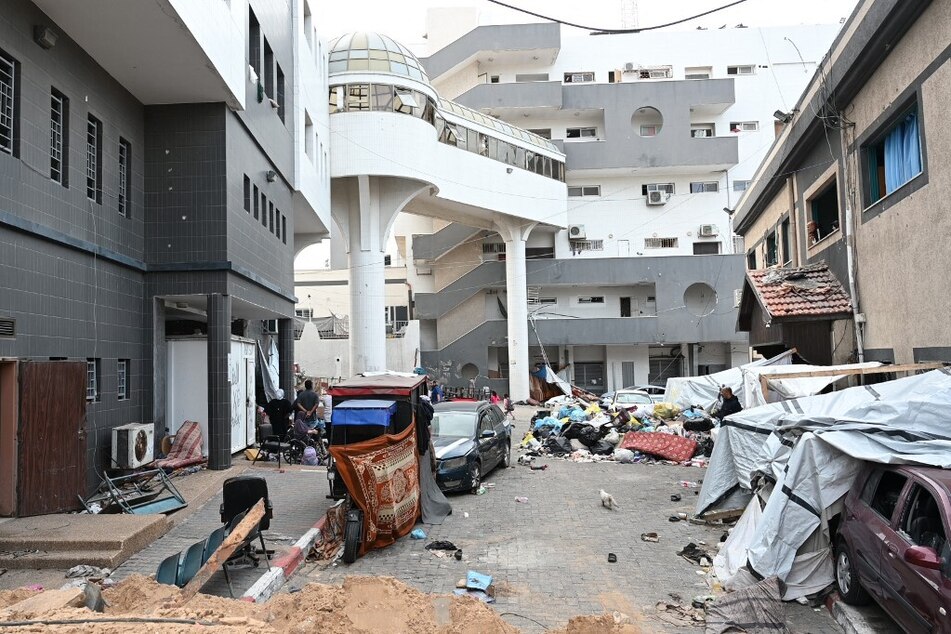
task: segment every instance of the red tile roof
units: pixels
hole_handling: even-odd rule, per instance
[[[756,270],[747,271],[747,280],[754,291],[760,304],[772,319],[788,319],[844,316],[850,314],[852,309],[849,296],[825,263],[820,263],[801,268]]]

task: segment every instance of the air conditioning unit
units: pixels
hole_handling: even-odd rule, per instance
[[[663,191],[649,191],[647,195],[647,204],[651,206],[658,206],[663,205],[667,202],[668,194]]]
[[[718,235],[718,226],[711,224],[704,224],[700,225],[699,232],[699,237],[713,237]]]
[[[630,72],[635,70],[635,64],[631,62],[627,62],[629,63],[625,63],[624,68],[625,71]]]
[[[130,469],[139,467],[154,461],[154,425],[150,423],[136,423],[113,428],[112,433],[112,462],[115,467]]]
[[[569,235],[569,240],[586,240],[586,236],[585,225],[579,225],[569,225],[568,229]]]

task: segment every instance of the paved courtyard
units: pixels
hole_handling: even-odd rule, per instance
[[[675,631],[673,627],[653,618],[655,603],[671,600],[671,593],[681,596],[688,607],[693,597],[710,593],[704,578],[698,574],[699,567],[676,554],[688,543],[706,542],[712,550],[725,529],[668,520],[679,512],[693,513],[696,489],[680,488],[678,480],[701,480],[705,469],[674,466],[571,462],[539,459],[535,462],[550,465],[546,471],[533,471],[523,466],[495,470],[484,479],[495,485],[482,497],[469,494],[450,496],[454,512],[441,526],[426,526],[427,540],[417,541],[405,538],[387,549],[372,552],[351,565],[306,564],[284,589],[291,590],[310,581],[338,582],[348,575],[390,575],[426,592],[450,593],[469,569],[492,575],[498,590],[494,607],[512,624],[528,632],[562,626],[570,616],[618,611],[642,619],[645,631]],[[790,617],[797,632],[835,632],[838,628],[826,612],[791,604]],[[465,552],[463,561],[437,558],[423,548],[431,540],[450,540]],[[621,508],[613,512],[601,507],[598,491],[600,487],[613,494]],[[657,543],[643,542],[639,535],[654,531],[660,536]],[[682,502],[671,502],[671,494],[682,494]],[[616,553],[617,563],[608,563],[608,553]],[[528,503],[516,503],[516,496],[528,497]]]

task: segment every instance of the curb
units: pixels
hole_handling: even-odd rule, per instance
[[[285,584],[301,565],[314,544],[321,539],[323,529],[326,522],[326,513],[295,543],[287,553],[273,560],[268,570],[242,595],[241,600],[258,603],[266,601],[270,598]]]
[[[827,608],[841,630],[846,634],[899,634],[903,631],[875,604],[860,608],[846,604],[837,593],[833,593],[826,601]]]

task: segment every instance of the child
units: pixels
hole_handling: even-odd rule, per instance
[[[514,405],[511,399],[506,392],[503,399],[503,409],[505,413],[506,418],[511,418],[514,423],[515,420],[514,409]]]

